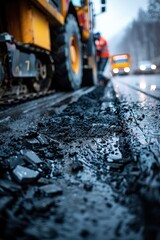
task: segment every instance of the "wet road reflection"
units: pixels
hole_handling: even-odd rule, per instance
[[[144,93],[144,94],[154,98],[158,100],[160,100],[160,75],[156,74],[158,75],[136,75],[122,76],[118,76],[113,78],[113,82],[116,83],[116,88],[117,88],[119,84],[123,84],[123,93],[127,94],[129,92],[128,87],[137,91],[136,96],[139,92],[139,100],[144,100],[144,97],[140,92]],[[127,88],[125,87],[126,85],[127,87]],[[136,97],[137,99],[137,96]]]
[[[113,78],[112,80],[116,94],[120,101],[123,107],[129,110],[125,115],[126,119],[132,119],[132,124],[129,125],[129,127],[132,131],[132,135],[137,135],[138,141],[141,141],[142,144],[148,144],[152,143],[156,144],[158,151],[158,155],[160,155],[160,75],[130,75],[128,76],[118,76]],[[129,120],[128,123],[129,124]]]

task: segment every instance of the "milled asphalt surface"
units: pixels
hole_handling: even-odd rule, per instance
[[[131,240],[138,239],[153,239],[158,240],[160,236],[159,226],[160,208],[159,177],[159,165],[157,159],[157,154],[152,153],[157,150],[155,145],[150,143],[144,146],[128,129],[135,120],[130,107],[116,97],[111,81],[106,86],[102,86],[83,96],[76,102],[72,103],[64,109],[60,107],[47,109],[36,116],[34,113],[21,116],[14,122],[13,120],[1,123],[0,156],[0,239],[14,239],[18,240],[39,239],[75,240],[88,239],[114,240],[121,239]],[[23,131],[19,131],[18,126],[24,126]],[[141,116],[142,122],[144,115],[144,111]]]

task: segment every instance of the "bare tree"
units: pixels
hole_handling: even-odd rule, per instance
[[[160,0],[149,0],[148,11],[149,16],[151,21],[160,22]]]
[[[140,60],[151,60],[156,58],[160,56],[160,0],[149,0],[148,3],[148,10],[146,11],[140,9],[136,20],[133,21],[131,25],[127,28],[125,33],[118,46],[118,52],[127,52],[131,54],[133,61],[134,65],[137,65]]]

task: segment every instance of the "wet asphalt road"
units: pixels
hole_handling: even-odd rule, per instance
[[[145,238],[148,239],[153,239],[151,238],[159,239],[159,236],[152,235],[151,232],[153,233],[156,225],[159,226],[160,221],[154,220],[152,219],[156,218],[153,212],[157,212],[157,218],[159,218],[160,208],[160,140],[160,75],[132,75],[120,77],[116,77],[112,79],[116,95],[120,101],[121,105],[121,116],[126,125],[132,143],[131,146],[134,158],[137,159],[138,164],[141,168],[143,173],[145,172],[145,178],[143,178],[142,183],[145,186],[143,190],[140,190],[141,197],[147,201],[147,205],[145,206],[145,210],[149,217],[146,218],[147,226],[149,223],[148,230],[151,226],[151,229],[146,233]]]
[[[126,77],[115,78],[106,85],[95,89],[91,92],[83,96],[76,102],[71,102],[68,107],[57,106],[56,108],[50,106],[44,111],[38,111],[17,115],[1,123],[0,156],[0,239],[30,240],[37,240],[45,239],[50,240],[54,239],[61,240],[80,240],[84,239],[93,240],[115,240],[119,239],[136,240],[158,240],[160,236],[159,226],[160,210],[159,174],[160,166],[159,137],[152,134],[158,132],[157,127],[160,108],[159,100],[154,98],[128,86],[125,81],[137,87],[138,76],[130,76]]]
[[[138,140],[145,144],[149,143],[153,141],[160,145],[160,88],[160,75],[156,74],[157,75],[132,75],[120,77],[113,78],[113,82],[117,97],[125,104],[128,105],[132,112],[132,114],[137,124],[137,132],[136,128],[134,133],[140,139]]]
[[[141,102],[143,101],[147,101],[147,97],[149,96],[154,99],[160,100],[160,74],[155,74],[149,75],[145,74],[147,75],[134,75],[122,76],[118,76],[113,78],[113,82],[116,84],[115,87],[118,94],[118,91],[120,95],[120,93],[127,97],[127,101],[129,102],[132,101],[138,102],[137,101]],[[121,85],[121,84],[123,84],[123,89]],[[134,90],[136,91],[131,91]],[[118,89],[119,87],[119,91]]]

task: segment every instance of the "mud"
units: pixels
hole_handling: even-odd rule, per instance
[[[148,145],[144,147],[129,133],[125,115],[132,121],[132,117],[125,104],[121,104],[115,95],[112,84],[108,83],[106,87],[102,86],[90,93],[81,97],[78,101],[71,104],[63,110],[59,108],[47,109],[44,115],[40,117],[31,126],[27,126],[27,119],[20,120],[26,122],[25,132],[19,132],[16,136],[12,134],[12,128],[3,124],[2,129],[3,134],[0,142],[0,239],[26,240],[31,239],[35,240],[44,239],[49,240],[53,239],[62,240],[66,239],[70,240],[93,239],[109,240],[124,239],[128,240],[141,239],[160,239],[159,223],[160,213],[159,170],[159,166],[153,152],[154,146]],[[10,129],[9,136],[4,134]]]

